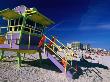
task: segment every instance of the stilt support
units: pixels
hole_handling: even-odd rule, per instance
[[[2,50],[0,54],[0,60],[3,60],[4,56],[4,51]]]
[[[20,68],[21,64],[21,54],[19,53],[17,53],[17,58],[18,56],[17,62],[18,60],[18,65]]]
[[[25,60],[25,56],[26,58],[25,53],[23,53],[23,57],[22,60]]]
[[[39,50],[39,56],[41,65],[42,63],[42,52],[43,51]]]

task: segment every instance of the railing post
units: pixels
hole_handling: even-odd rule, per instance
[[[53,44],[52,47],[54,52],[54,48],[55,48]]]
[[[44,42],[44,55],[46,51],[45,48],[46,50],[45,46],[46,46]]]

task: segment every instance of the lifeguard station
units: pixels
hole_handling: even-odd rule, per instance
[[[1,48],[18,49],[21,50],[35,50],[37,47],[38,43],[41,38],[43,34],[44,29],[48,26],[54,23],[54,22],[50,20],[37,11],[35,8],[28,8],[24,6],[19,6],[14,9],[13,10],[7,9],[0,12],[0,16],[1,16],[6,20],[8,21],[7,32],[5,35],[5,40],[4,44],[1,44],[0,47]]]
[[[21,64],[21,57],[20,53],[36,53],[38,51],[41,54],[45,54],[49,60],[50,59],[62,72],[66,72],[68,77],[72,78],[73,77],[71,72],[70,69],[75,69],[70,66],[72,65],[68,63],[67,59],[68,55],[69,57],[73,57],[73,52],[69,53],[67,52],[65,52],[69,50],[69,49],[63,45],[60,41],[54,38],[52,40],[48,38],[48,37],[43,34],[45,30],[49,25],[54,24],[54,22],[43,15],[35,8],[28,8],[22,5],[23,6],[19,6],[13,9],[7,9],[0,11],[0,15],[3,19],[7,21],[7,26],[5,27],[1,27],[0,30],[0,32],[2,28],[6,28],[7,30],[7,32],[0,36],[0,50],[2,50],[1,57],[1,59],[3,59],[4,51],[12,51],[17,52],[18,62],[19,67]],[[57,51],[55,51],[55,47],[58,50],[62,51],[63,50],[65,51],[64,56],[61,56],[63,55],[57,53]],[[47,40],[51,43],[48,43],[44,40]],[[60,62],[63,60],[64,65]],[[61,48],[62,45],[65,48],[63,49]],[[39,49],[42,50],[42,53],[40,52],[39,51]],[[59,44],[61,45],[57,45],[57,43]],[[63,58],[65,57],[66,59]],[[57,41],[54,41],[55,40]]]

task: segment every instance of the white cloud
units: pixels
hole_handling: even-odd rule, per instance
[[[106,29],[110,30],[110,24],[100,24],[102,25],[98,25],[98,28],[102,29]]]

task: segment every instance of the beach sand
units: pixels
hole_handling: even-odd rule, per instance
[[[34,60],[29,61],[25,60],[28,62],[23,62],[22,67],[18,67],[17,64],[16,60],[15,62],[14,60],[13,63],[11,57],[9,60],[11,61],[0,61],[0,82],[110,82],[110,69],[106,69],[97,67],[95,68],[101,73],[97,73],[102,77],[99,77],[96,73],[92,71],[93,72],[89,72],[89,70],[93,70],[92,69],[96,71],[95,69],[91,67],[91,68],[82,67],[83,74],[78,77],[80,78],[74,79],[70,79],[65,76],[65,74],[60,72],[53,64],[48,61],[49,62],[41,62],[44,64],[40,65],[39,66],[39,61],[32,61]]]

